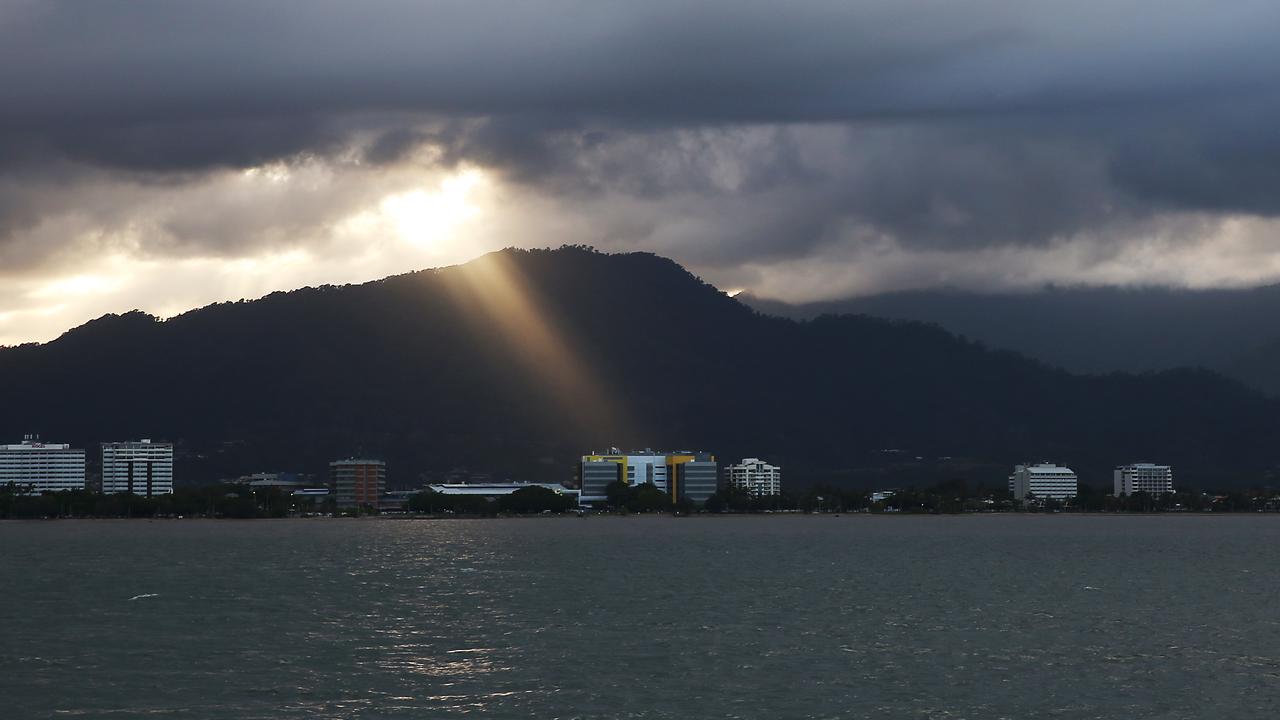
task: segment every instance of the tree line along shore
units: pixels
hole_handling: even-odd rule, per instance
[[[1122,513],[1183,512],[1280,512],[1280,492],[1265,487],[1217,493],[1190,491],[1153,495],[1145,493],[1117,497],[1082,485],[1078,496],[1064,501],[1046,500],[1031,507],[1019,507],[1007,490],[973,487],[961,479],[925,487],[876,492],[818,485],[801,492],[784,492],[780,495],[757,496],[733,487],[722,488],[700,507],[686,500],[673,501],[669,495],[651,484],[629,486],[620,482],[609,485],[606,505],[591,512],[696,514],[800,512],[805,513],[869,512],[874,513],[942,514],[1017,512],[1103,512]],[[334,498],[299,497],[278,488],[253,488],[235,483],[176,487],[172,493],[147,498],[126,493],[105,494],[85,489],[35,495],[24,494],[12,486],[0,487],[0,519],[105,518],[275,518],[320,516],[409,515],[486,517],[585,512],[570,497],[536,485],[494,499],[473,495],[449,495],[424,489],[393,507],[337,508]]]

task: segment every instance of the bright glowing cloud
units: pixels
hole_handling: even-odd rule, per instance
[[[1245,285],[1280,281],[1274,234],[1280,213],[1280,143],[1272,121],[1280,104],[1276,3],[1188,4],[1173,12],[1150,0],[1071,6],[1040,0],[1021,3],[803,2],[784,14],[768,3],[605,3],[589,10],[552,0],[505,6],[500,24],[486,3],[218,3],[28,3],[0,24],[0,342],[48,338],[100,314],[138,308],[161,313],[308,284],[352,282],[467,260],[499,247],[581,243],[612,251],[642,250],[668,255],[717,285],[790,301],[945,284],[992,290],[1062,284]]]
[[[472,193],[483,181],[483,175],[477,170],[469,170],[444,179],[434,191],[420,189],[388,196],[379,205],[379,212],[387,218],[401,238],[416,246],[429,247],[443,239],[455,237],[460,225],[475,218],[479,210],[470,197]]]
[[[292,165],[279,163],[205,177],[193,182],[164,185],[123,184],[80,188],[79,196],[95,198],[93,202],[58,210],[36,232],[44,233],[51,224],[78,238],[74,244],[44,258],[0,286],[0,345],[49,340],[67,329],[105,313],[140,309],[165,318],[211,302],[257,297],[279,289],[366,281],[413,270],[466,261],[498,247],[493,184],[481,169],[452,170],[415,165],[381,168],[336,165],[303,158]],[[109,201],[114,196],[129,204],[125,211]],[[38,245],[40,236],[30,235],[29,242]]]
[[[37,300],[62,299],[90,295],[102,295],[115,291],[124,282],[124,278],[116,277],[107,277],[100,275],[76,275],[47,283],[28,293],[28,297]]]

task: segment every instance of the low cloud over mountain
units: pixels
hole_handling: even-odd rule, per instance
[[[720,286],[795,301],[940,285],[980,288],[1082,283],[1241,286],[1280,279],[1274,243],[1280,200],[1280,137],[1271,126],[1280,98],[1275,72],[1280,11],[1273,3],[1158,3],[1147,0],[1083,6],[1044,2],[700,3],[250,2],[10,2],[0,3],[0,343],[47,338],[103,310],[147,309],[167,314],[208,301],[317,282],[365,279],[415,267],[460,261],[494,247],[582,242],[610,249],[646,249],[674,256]]]

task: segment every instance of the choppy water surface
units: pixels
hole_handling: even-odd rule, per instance
[[[568,718],[1273,718],[1280,714],[1280,620],[1275,603],[1280,562],[1280,517],[887,517],[833,517],[532,519],[528,520],[69,521],[0,523],[0,713],[1,717],[418,718],[450,716]]]

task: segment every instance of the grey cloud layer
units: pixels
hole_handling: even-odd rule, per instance
[[[426,145],[438,163],[484,165],[531,192],[560,199],[598,223],[602,241],[662,250],[726,274],[738,263],[795,258],[882,240],[925,250],[1049,244],[1080,236],[1122,243],[1135,225],[1150,227],[1170,212],[1280,214],[1280,136],[1272,121],[1280,107],[1280,7],[1273,2],[1200,3],[1139,1],[1075,4],[1056,2],[522,2],[103,2],[0,2],[0,258],[7,238],[77,204],[77,194],[109,172],[128,184],[201,182],[207,172],[306,157],[333,163],[400,164]],[[169,246],[251,244],[273,218],[246,209],[234,241],[200,217],[165,229]]]
[[[83,153],[112,130],[127,140],[104,159],[125,162],[134,150],[141,165],[156,163],[143,138],[169,128],[189,131],[190,145],[229,146],[226,158],[296,152],[300,138],[326,137],[342,114],[374,110],[413,110],[460,116],[514,116],[635,123],[817,122],[1049,113],[1202,110],[1201,102],[1274,87],[1275,30],[1280,29],[1280,10],[1271,3],[1238,2],[1226,9],[1191,3],[1122,2],[1076,11],[1049,2],[801,2],[782,7],[763,2],[361,2],[103,2],[8,2],[0,13],[0,121],[9,132],[24,132]],[[191,153],[161,162],[194,165],[217,161],[216,154]],[[244,147],[232,142],[242,130]]]

